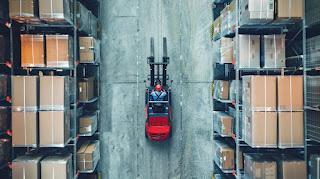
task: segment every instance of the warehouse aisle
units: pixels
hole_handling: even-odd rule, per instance
[[[147,179],[152,178],[156,179],[171,178],[210,178],[212,169],[212,114],[211,88],[212,72],[212,52],[210,41],[211,8],[209,0],[130,0],[108,0],[101,3],[102,28],[102,44],[101,85],[102,103],[101,108],[102,114],[101,118],[102,138],[102,156],[101,165],[103,173],[103,178],[136,178]],[[168,52],[171,59],[168,69],[170,77],[173,81],[173,105],[174,109],[173,138],[165,143],[151,143],[144,138],[144,124],[145,120],[144,99],[145,80],[148,74],[148,66],[145,60],[149,55],[149,45],[150,37],[155,37],[156,53],[157,60],[162,53],[162,39],[162,34],[168,38]],[[161,49],[157,50],[160,44]]]

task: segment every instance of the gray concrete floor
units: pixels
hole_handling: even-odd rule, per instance
[[[103,179],[124,179],[128,178],[151,179],[162,179],[166,178],[179,179],[193,178],[200,179],[210,178],[213,168],[212,164],[213,154],[212,143],[213,139],[211,91],[212,69],[212,46],[210,42],[210,26],[212,18],[210,4],[211,0],[102,0],[101,4],[102,30],[101,99],[101,123],[100,128],[102,135],[102,157],[101,161],[102,175]],[[149,55],[150,37],[155,37],[156,56],[158,60],[162,55],[162,36],[168,37],[168,53],[171,59],[171,63],[168,68],[168,72],[173,82],[173,136],[169,141],[162,143],[152,143],[146,140],[144,136],[145,115],[144,102],[145,81],[149,69],[146,59]]]

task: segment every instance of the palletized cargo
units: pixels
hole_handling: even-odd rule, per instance
[[[270,156],[265,156],[262,154],[244,154],[245,165],[244,168],[244,177],[247,179],[264,179],[268,178],[269,179],[277,179],[277,164],[275,160]]]
[[[95,77],[91,77],[89,78],[83,78],[79,83],[79,99],[82,103],[83,102],[89,101],[96,97],[95,81],[96,81]]]
[[[277,0],[276,2],[275,0],[276,10],[276,17],[279,19],[297,19],[302,18],[304,13],[303,11],[304,4],[304,0]]]
[[[274,0],[263,0],[259,1],[255,0],[241,0],[240,3],[240,14],[239,21],[240,25],[254,24],[259,23],[266,23],[272,21],[274,18]]]
[[[304,100],[303,99],[303,76],[278,76],[277,79],[277,103],[278,107],[277,107],[279,111],[303,111]]]
[[[53,23],[67,23],[72,24],[73,18],[73,1],[71,0],[39,0],[39,4],[40,18],[41,19],[48,22]]]
[[[52,178],[53,175],[55,177],[53,178],[62,179],[72,179],[74,178],[73,174],[72,159],[72,155],[70,154],[66,154],[62,155],[50,156],[44,158],[41,162],[41,179]]]
[[[213,116],[214,120],[214,131],[218,133],[222,136],[225,137],[231,137],[233,133],[233,125],[234,121],[233,117],[223,112],[215,111]]]
[[[263,53],[264,57],[264,63],[263,67],[266,68],[284,68],[286,67],[286,63],[285,44],[285,35],[277,35],[273,34],[275,35],[264,35],[263,38],[263,43],[264,49]]]
[[[42,35],[38,35],[24,34],[20,36],[21,40],[21,66],[24,67],[43,67],[45,66],[44,43],[44,36]]]
[[[83,135],[91,135],[95,132],[96,132],[98,125],[98,113],[96,112],[91,114],[90,114],[80,117],[79,122],[79,133]]]
[[[239,57],[237,63],[236,61],[236,65],[240,68],[260,68],[260,55],[261,57],[260,48],[260,35],[241,35],[240,33],[239,38]]]
[[[12,146],[15,147],[37,147],[38,143],[38,129],[37,131],[38,125],[38,116],[37,112],[28,112],[25,111],[21,112],[12,112]]]
[[[20,156],[13,160],[12,165],[12,179],[22,179],[20,178],[27,179],[40,179],[41,172],[40,169],[40,161],[42,158],[42,156],[40,155],[23,155],[25,156]]]
[[[88,141],[81,145],[80,149],[77,152],[77,168],[81,171],[91,171],[95,169],[100,158],[100,145],[99,141]]]
[[[73,40],[71,36],[67,35],[46,35],[46,66],[48,67],[69,68],[73,66]]]
[[[281,156],[276,156],[274,157],[277,163],[278,171],[278,178],[281,179],[306,179],[307,177],[307,170],[306,161],[299,159],[293,156],[287,155],[279,155]]]
[[[214,99],[221,100],[229,100],[229,81],[217,80],[215,80],[214,83]]]
[[[233,47],[234,46],[233,43],[234,43],[232,38],[228,38],[222,37],[220,40],[220,51],[221,57],[219,62],[217,63],[224,64],[230,63],[229,64],[233,63],[233,50],[234,52]]]
[[[39,22],[39,10],[38,1],[36,0],[9,0],[9,17],[20,22]]]
[[[303,112],[279,112],[278,115],[278,147],[281,148],[303,148],[304,146],[304,125]]]
[[[214,158],[215,163],[218,165],[221,170],[233,170],[235,165],[234,160],[234,151],[232,148],[225,144],[219,141],[215,140],[214,142],[215,147]]]
[[[89,63],[100,62],[100,41],[92,37],[79,37],[80,61],[80,63]]]

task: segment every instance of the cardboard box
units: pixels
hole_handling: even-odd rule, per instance
[[[266,23],[272,21],[274,18],[274,4],[275,4],[274,0],[263,0],[259,1],[255,0],[241,0],[240,3],[240,15],[239,19],[240,25],[254,24],[259,23]]]
[[[80,148],[77,152],[77,168],[81,171],[87,171],[94,170],[100,158],[100,146],[99,141],[88,141],[83,144],[82,144]]]
[[[250,146],[254,148],[277,148],[277,113],[275,112],[260,112],[246,111],[242,113],[244,114],[243,119],[245,119],[245,126],[244,132],[245,130],[244,138],[245,142]]]
[[[303,76],[278,76],[277,79],[277,86],[278,90],[277,97],[278,110],[281,111],[303,111],[304,100],[303,99]]]
[[[240,33],[239,38],[239,58],[237,64],[239,68],[260,68],[260,36],[258,35],[241,35]]]
[[[284,68],[286,67],[286,63],[285,44],[285,35],[281,34],[283,35],[265,35],[263,36],[264,46],[264,68]]]
[[[311,155],[310,160],[311,166],[310,164],[310,169],[311,179],[319,179],[320,177],[320,155]]]
[[[307,177],[307,171],[306,162],[303,160],[298,159],[288,155],[283,155],[279,157],[275,157],[277,161],[278,169],[278,178],[281,179],[306,179]]]
[[[11,88],[12,100],[12,110],[15,111],[24,111],[22,110],[31,111],[36,111],[38,108],[38,99],[37,95],[38,89],[38,77],[36,76],[12,76],[11,78],[12,90]]]
[[[40,18],[41,19],[48,22],[68,23],[72,24],[73,16],[73,4],[72,6],[73,1],[67,0],[39,0],[39,4]]]
[[[41,178],[44,179],[50,178],[51,179],[54,175],[54,179],[71,179],[74,177],[73,174],[72,159],[72,155],[70,154],[66,154],[64,155],[48,156],[41,161]]]
[[[277,109],[277,103],[276,80],[276,76],[261,76],[255,75],[257,76],[243,76],[242,80],[243,84],[243,104],[245,109],[246,107],[246,110],[259,111],[276,111]]]
[[[66,110],[70,109],[70,98],[69,81],[69,77],[63,76],[41,76],[40,79],[40,110]]]
[[[225,144],[219,141],[215,140],[214,142],[215,148],[215,153],[214,160],[217,165],[218,165],[221,170],[230,170],[234,169],[235,164],[234,161],[234,151],[232,148]]]
[[[35,0],[9,0],[9,17],[20,22],[31,21],[38,21],[37,18],[39,17],[39,13],[37,1]]]
[[[220,48],[220,53],[221,55],[220,62],[218,63],[223,64],[230,63],[230,65],[233,61],[233,50],[234,52],[233,48],[234,44],[233,46],[233,40],[232,38],[228,38],[222,37],[220,40],[221,45]]]
[[[239,99],[241,103],[242,101],[242,81],[239,81],[239,88],[237,92],[237,84],[236,80],[232,80],[230,83],[230,86],[229,97],[232,102],[236,102],[236,96],[238,92],[239,95]]]
[[[270,156],[265,156],[262,154],[244,154],[245,161],[244,172],[244,177],[247,179],[277,179],[277,164],[275,160]]]
[[[39,129],[40,135],[40,147],[63,147],[66,145],[70,138],[70,111],[40,111],[39,114],[39,121],[40,125]]]
[[[92,37],[79,37],[80,59],[80,63],[90,63],[99,62],[100,58],[100,42]]]
[[[221,32],[222,36],[229,35],[233,33],[235,33],[236,27],[236,3],[237,2],[233,1],[231,3],[224,8],[221,12]]]
[[[96,96],[95,81],[96,80],[95,77],[90,77],[88,78],[83,78],[79,83],[79,100],[82,101],[89,101],[95,97]]]
[[[0,105],[0,131],[7,131],[5,130],[9,129],[9,115],[8,117],[9,109],[8,111],[7,107],[1,107]]]
[[[228,100],[229,98],[229,81],[215,80],[214,83],[215,83],[214,86],[214,98],[220,100]]]
[[[38,116],[37,112],[14,112],[13,110],[12,115],[12,146],[15,147],[37,147],[38,141],[38,130],[37,132],[38,124]]]
[[[279,148],[303,148],[304,146],[304,121],[303,112],[279,112],[278,127],[278,144]]]
[[[96,111],[95,113],[88,115],[87,115],[80,117],[79,122],[79,133],[82,134],[93,134],[97,129],[98,115]]]
[[[214,130],[217,132],[222,136],[227,136],[231,137],[233,133],[233,117],[223,112],[218,111],[214,111]]]
[[[0,73],[0,98],[3,99],[7,96],[7,91],[8,87],[7,89],[8,84],[7,77],[6,75],[1,75]]]
[[[276,5],[277,11],[276,10],[277,15],[277,18],[283,19],[294,18],[301,18],[303,17],[303,13],[304,1],[302,0],[280,0],[276,1]]]
[[[21,66],[24,67],[43,67],[45,66],[44,57],[44,36],[42,35],[35,35],[25,34],[20,36],[21,40]]]
[[[212,34],[214,39],[220,37],[221,33],[221,16],[220,16],[216,18],[213,23],[213,34]]]
[[[54,67],[69,68],[73,66],[73,41],[71,36],[67,35],[46,35],[46,59],[47,67]]]
[[[12,179],[40,179],[40,161],[42,158],[42,156],[38,155],[23,155],[25,156],[20,156],[13,160],[12,165]]]

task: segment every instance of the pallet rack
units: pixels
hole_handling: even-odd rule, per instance
[[[286,149],[274,148],[270,149],[266,148],[254,148],[245,143],[243,139],[240,136],[240,129],[242,106],[239,91],[241,87],[240,82],[243,75],[303,75],[304,70],[301,60],[293,63],[292,67],[269,69],[262,68],[258,69],[252,68],[240,68],[237,64],[239,57],[239,34],[256,35],[281,34],[287,34],[290,40],[287,43],[287,47],[291,50],[290,54],[292,57],[286,57],[287,60],[292,59],[301,59],[302,55],[302,51],[295,49],[297,47],[292,44],[298,41],[302,41],[303,28],[302,25],[302,20],[292,19],[275,20],[269,23],[260,23],[240,25],[239,19],[240,15],[240,0],[234,0],[236,9],[236,27],[234,32],[226,35],[213,37],[214,42],[222,37],[233,38],[236,43],[234,59],[235,63],[233,64],[216,64],[214,67],[214,71],[219,71],[219,68],[225,71],[221,73],[220,77],[214,76],[214,79],[223,80],[236,80],[236,101],[228,101],[214,100],[214,110],[221,111],[227,111],[229,107],[234,108],[235,112],[234,120],[235,124],[235,130],[232,137],[224,137],[215,132],[214,135],[215,140],[222,140],[234,149],[235,153],[235,168],[232,170],[224,171],[220,169],[218,165],[214,163],[214,174],[218,174],[225,178],[244,178],[243,171],[239,169],[240,163],[240,152],[247,153],[288,154],[294,155],[301,159],[304,158],[305,148],[296,148]],[[228,4],[232,3],[232,0],[214,0],[213,13],[214,20],[220,15],[220,11]],[[306,131],[305,126],[303,131]]]
[[[100,89],[99,85],[100,77],[100,68],[99,63],[87,64],[79,64],[79,53],[78,49],[79,45],[78,38],[80,36],[90,36],[90,34],[77,30],[77,3],[81,2],[85,7],[92,11],[92,12],[99,20],[100,0],[77,0],[72,2],[73,14],[73,22],[67,24],[51,23],[50,24],[40,21],[40,23],[20,23],[10,19],[0,19],[0,20],[2,26],[2,22],[8,26],[10,37],[10,63],[4,64],[11,67],[10,74],[15,75],[28,75],[32,74],[37,75],[41,73],[48,75],[67,76],[74,78],[76,82],[69,86],[75,91],[75,95],[73,101],[70,105],[70,110],[72,113],[70,120],[71,121],[70,126],[70,139],[64,146],[47,148],[42,148],[38,147],[34,148],[27,147],[21,148],[12,148],[12,159],[13,159],[20,155],[24,155],[26,153],[40,153],[45,155],[55,153],[72,153],[73,178],[77,178],[83,174],[81,173],[99,173],[100,171],[99,167],[92,171],[81,172],[77,170],[77,161],[76,156],[79,145],[83,139],[92,139],[99,140],[99,132],[96,132],[90,136],[82,136],[78,134],[78,127],[79,107],[95,103],[99,115],[99,105],[100,103],[99,98],[100,90],[98,90],[98,97],[91,101],[82,102],[78,101],[78,81],[80,77],[79,69],[87,73],[88,67],[90,72],[90,66],[98,67],[94,70],[97,76],[97,89]],[[20,33],[37,34],[55,33],[62,34],[67,34],[73,37],[73,59],[71,67],[67,68],[57,67],[34,67],[22,68],[20,65],[20,58],[19,53],[14,52],[19,48],[19,39]]]

